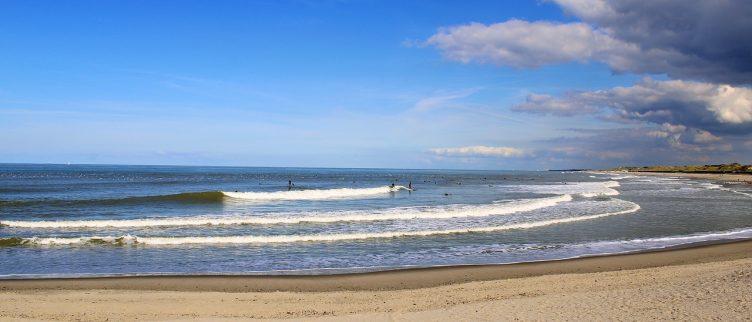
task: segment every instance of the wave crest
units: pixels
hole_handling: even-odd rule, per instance
[[[436,207],[393,208],[380,212],[353,211],[325,214],[278,217],[253,217],[249,216],[237,217],[180,217],[120,220],[43,221],[1,221],[0,225],[23,228],[76,228],[113,227],[117,228],[136,227],[196,226],[212,225],[277,224],[294,224],[308,222],[330,223],[332,222],[361,221],[406,220],[413,219],[442,219],[464,217],[483,217],[497,215],[504,215],[534,210],[554,206],[560,203],[573,200],[570,195],[563,195],[554,197],[535,199],[528,199],[505,203],[497,203],[485,205],[455,205]]]
[[[120,198],[94,199],[70,200],[24,200],[0,201],[0,205],[11,206],[25,206],[38,204],[42,204],[56,206],[86,206],[90,205],[99,206],[111,206],[150,203],[213,203],[222,202],[224,196],[222,192],[218,191],[207,191],[203,192],[191,192],[163,195],[141,196],[135,196]]]
[[[381,186],[383,187],[363,188],[346,188],[324,189],[297,190],[266,192],[232,192],[222,191],[224,195],[231,198],[252,201],[275,201],[298,200],[316,200],[339,199],[344,199],[364,197],[371,197],[380,195],[384,195],[402,190],[410,190],[406,187],[402,186],[389,187],[391,186]]]
[[[264,192],[240,192],[218,191],[189,192],[173,194],[145,196],[133,196],[120,198],[70,200],[0,200],[0,206],[26,206],[38,204],[57,206],[110,206],[153,203],[178,203],[185,204],[208,203],[221,203],[227,198],[239,200],[262,202],[267,201],[306,200],[347,199],[351,198],[374,197],[403,190],[411,190],[403,186],[384,186],[369,188],[346,188],[299,190]]]

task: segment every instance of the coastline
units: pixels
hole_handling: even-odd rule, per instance
[[[732,183],[743,183],[752,184],[752,175],[747,174],[721,173],[700,173],[678,172],[661,172],[639,171],[617,172],[619,171],[605,171],[605,173],[614,174],[622,174],[627,173],[637,175],[642,175],[666,177],[678,177],[692,179],[708,180]]]
[[[67,279],[0,280],[0,317],[9,319],[80,320],[129,319],[248,318],[273,319],[282,318],[352,320],[457,320],[473,316],[474,320],[514,319],[564,319],[713,318],[736,319],[747,317],[752,309],[752,239],[715,244],[706,244],[629,254],[606,255],[565,260],[516,264],[442,267],[339,275],[265,277],[261,276],[219,276],[121,277]]]

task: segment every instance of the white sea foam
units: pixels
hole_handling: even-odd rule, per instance
[[[696,234],[672,236],[648,238],[639,239],[623,240],[595,242],[587,244],[592,247],[599,247],[613,245],[644,245],[661,246],[666,247],[690,243],[702,242],[706,241],[752,237],[752,227],[746,227],[748,228],[743,228],[725,231],[715,232],[696,233]]]
[[[576,194],[588,198],[600,196],[614,196],[619,195],[619,191],[612,189],[620,186],[619,181],[605,181],[601,182],[569,182],[565,184],[530,185],[508,186],[504,187],[512,191],[519,191],[543,194],[558,194],[562,195],[567,194],[574,195]]]
[[[347,188],[325,189],[297,190],[266,192],[232,192],[224,191],[222,192],[225,196],[236,199],[250,201],[276,201],[299,200],[316,200],[339,199],[345,199],[371,197],[375,197],[381,195],[385,195],[402,190],[408,190],[408,188],[403,186],[396,186],[394,187],[386,186],[381,187],[365,188]]]
[[[752,197],[752,193],[750,193],[734,190],[717,184],[711,183],[702,183],[701,186],[702,186],[706,189],[711,190],[718,190],[725,191],[745,196],[750,197]]]
[[[707,189],[711,190],[720,189],[722,188],[722,186],[717,184],[711,183],[710,183],[704,182],[706,183],[701,183],[701,187],[702,186]]]
[[[239,236],[207,236],[185,237],[140,237],[127,235],[118,237],[108,236],[77,237],[71,238],[47,238],[37,237],[24,239],[24,243],[39,245],[61,245],[84,244],[94,242],[103,242],[125,244],[163,245],[210,244],[258,244],[281,243],[310,242],[323,242],[380,238],[416,237],[438,235],[491,232],[510,230],[528,229],[553,225],[590,220],[611,216],[633,213],[640,209],[640,205],[630,202],[632,208],[625,210],[591,215],[496,226],[443,230],[401,231],[365,233],[302,235]]]
[[[609,178],[612,180],[621,180],[635,178],[637,177],[633,175],[620,175],[618,176],[613,176]]]
[[[12,227],[35,228],[58,228],[111,227],[119,228],[132,227],[196,226],[211,225],[288,224],[295,224],[305,222],[319,222],[324,223],[350,221],[372,221],[422,219],[442,219],[464,217],[481,217],[497,215],[504,215],[535,210],[552,206],[573,200],[570,194],[546,198],[517,200],[509,202],[478,205],[455,205],[428,207],[415,207],[393,208],[384,210],[350,211],[316,214],[290,215],[279,217],[237,216],[231,217],[181,217],[120,220],[45,221],[2,221],[0,224]]]

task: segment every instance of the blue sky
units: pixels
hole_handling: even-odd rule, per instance
[[[720,137],[733,147],[722,154],[683,146],[682,159],[629,157],[635,149],[609,151],[595,142],[589,131],[614,131],[635,129],[666,132],[665,139],[677,135],[666,126],[682,125],[672,120],[609,120],[606,114],[552,111],[550,105],[521,106],[535,94],[567,101],[573,92],[585,93],[652,82],[668,82],[685,76],[680,71],[616,66],[609,57],[549,58],[527,62],[473,52],[480,41],[492,47],[510,45],[494,43],[498,37],[482,38],[496,24],[511,21],[552,22],[557,28],[582,23],[583,18],[566,10],[566,4],[542,1],[384,1],[2,1],[0,7],[0,162],[23,162],[352,167],[542,169],[554,167],[592,167],[632,163],[709,161],[721,158],[738,159],[748,145],[750,123],[743,116],[727,139],[717,124],[684,124],[687,138],[691,129],[713,132],[707,143]],[[619,104],[577,98],[575,103],[599,109]],[[740,80],[713,80],[713,84],[730,84],[737,89],[748,90],[744,73]],[[522,43],[511,49],[526,48],[523,57],[538,57],[539,46]],[[461,46],[472,46],[469,57],[458,55]],[[471,35],[446,28],[468,26]],[[452,40],[429,40],[444,32]],[[589,150],[577,143],[585,135]]]

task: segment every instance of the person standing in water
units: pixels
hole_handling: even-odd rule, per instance
[[[409,181],[408,188],[410,190],[412,190],[413,189],[411,181]]]
[[[293,186],[294,188],[294,185],[291,180],[288,180],[288,191],[292,189]]]

